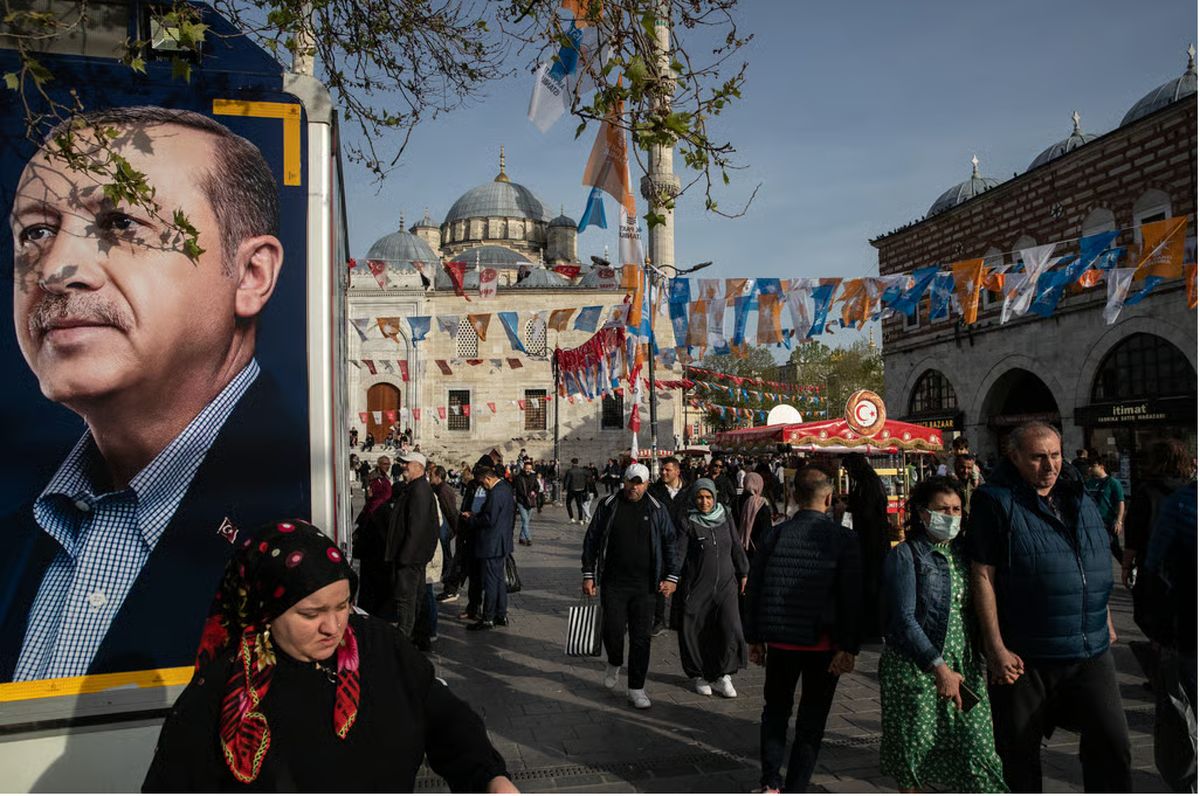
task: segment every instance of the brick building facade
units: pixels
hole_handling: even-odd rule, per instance
[[[1165,281],[1137,306],[1126,308],[1112,326],[1104,324],[1105,285],[1086,290],[1072,288],[1049,319],[1030,314],[1000,325],[1000,296],[985,292],[976,325],[964,326],[958,314],[930,323],[928,298],[912,317],[892,316],[883,322],[886,403],[893,414],[966,435],[985,460],[998,457],[1006,432],[1024,419],[1043,418],[1062,428],[1066,454],[1086,446],[1120,458],[1121,476],[1127,479],[1138,470],[1137,454],[1153,437],[1177,436],[1196,447],[1196,313],[1188,309],[1183,279]],[[1015,264],[1022,248],[1062,241],[1055,258],[1077,250],[1077,238],[1107,230],[1120,229],[1116,244],[1136,253],[1141,246],[1139,224],[1175,216],[1188,216],[1189,262],[1194,260],[1197,134],[1194,61],[1173,97],[1135,119],[1136,105],[1119,128],[1100,136],[1078,135],[1043,153],[1025,173],[1001,183],[976,177],[958,188],[975,186],[974,195],[943,197],[924,219],[870,241],[878,251],[880,275],[905,273],[921,267],[983,257],[987,267]]]

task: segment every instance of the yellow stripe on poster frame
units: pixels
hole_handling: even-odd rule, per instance
[[[156,669],[6,683],[0,685],[0,702],[12,702],[32,699],[71,696],[99,693],[114,689],[123,689],[132,686],[140,688],[165,687],[187,684],[191,679],[194,669],[191,665],[164,669]]]
[[[257,118],[274,118],[283,120],[283,185],[288,186],[301,186],[301,168],[300,137],[301,105],[292,103],[248,101],[225,99],[213,99],[213,114]]]

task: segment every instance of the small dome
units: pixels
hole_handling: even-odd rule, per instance
[[[381,260],[387,263],[388,268],[403,271],[414,271],[413,261],[420,261],[435,268],[441,259],[423,239],[403,229],[403,220],[401,220],[401,229],[377,240],[370,248],[366,260]],[[366,270],[365,262],[357,266]]]
[[[577,229],[577,222],[564,214],[562,214],[550,221],[549,228],[564,228]]]
[[[1121,121],[1121,126],[1124,126],[1153,113],[1185,97],[1196,93],[1197,77],[1195,59],[1195,46],[1189,46],[1187,67],[1183,75],[1165,83],[1147,94],[1130,109]]]
[[[952,208],[975,197],[1000,184],[1000,181],[993,178],[981,176],[978,167],[979,162],[977,156],[972,156],[973,169],[971,177],[967,180],[952,187],[943,193],[932,205],[926,215],[928,218]]]
[[[608,266],[595,265],[580,278],[578,287],[608,289],[617,289],[620,281],[620,273],[616,266]]]
[[[1095,134],[1085,133],[1081,130],[1079,113],[1075,111],[1072,115],[1074,125],[1072,133],[1066,138],[1047,148],[1034,159],[1026,171],[1032,170],[1081,146],[1096,138]]]
[[[517,288],[562,288],[571,286],[571,280],[562,275],[543,267],[534,267],[529,269],[523,277],[519,279],[515,286]]]
[[[415,231],[419,229],[429,229],[436,230],[440,227],[431,219],[428,208],[426,208],[422,219],[409,229],[411,231]]]

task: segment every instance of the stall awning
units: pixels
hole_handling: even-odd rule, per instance
[[[860,452],[865,453],[897,453],[902,451],[922,453],[936,453],[943,449],[942,431],[924,426],[888,419],[877,433],[869,437],[865,437],[852,430],[844,418],[822,421],[757,427],[717,433],[717,448],[747,453],[776,451],[782,446],[797,451],[836,453]]]

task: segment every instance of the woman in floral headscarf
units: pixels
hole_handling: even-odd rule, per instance
[[[434,677],[432,665],[387,623],[351,612],[350,602],[358,579],[331,540],[308,523],[293,521],[267,526],[245,541],[231,560],[215,596],[197,656],[195,674],[165,722],[143,790],[148,791],[413,791],[416,772],[425,758],[455,791],[515,792],[502,760],[489,742],[481,719]]]

